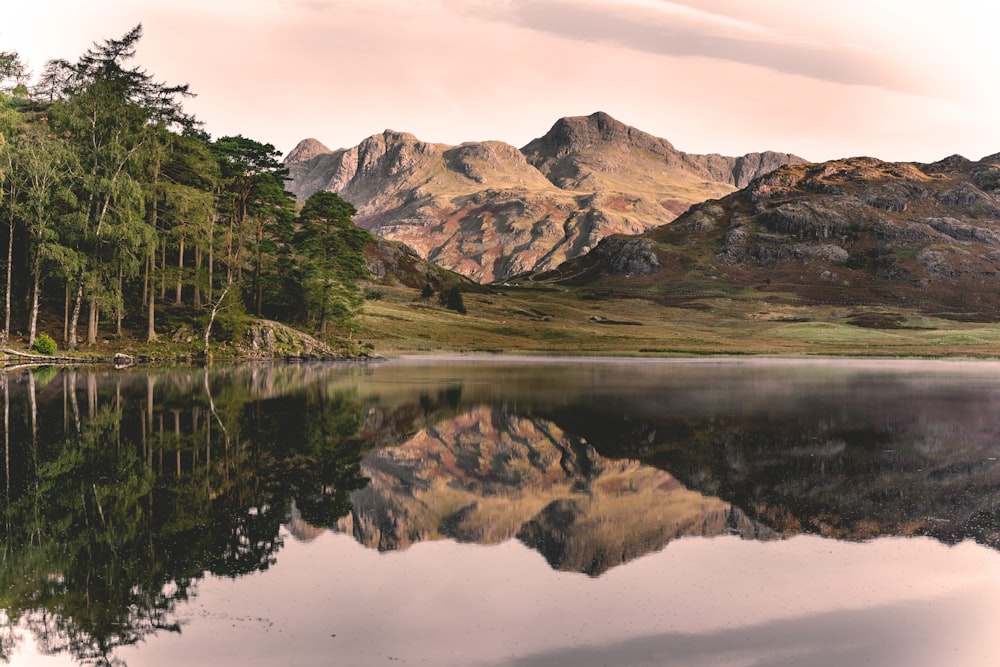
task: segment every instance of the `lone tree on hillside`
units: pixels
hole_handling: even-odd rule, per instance
[[[440,298],[443,305],[450,310],[457,312],[463,315],[467,313],[459,287],[455,286],[442,293]]]

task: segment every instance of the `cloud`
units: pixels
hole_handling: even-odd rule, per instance
[[[574,41],[611,44],[650,54],[677,57],[702,57],[743,64],[839,84],[873,86],[903,92],[919,92],[896,71],[891,60],[856,47],[833,44],[769,27],[766,23],[746,20],[665,0],[544,0],[481,0],[470,4],[463,3],[466,12]]]

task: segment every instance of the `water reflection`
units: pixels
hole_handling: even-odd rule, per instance
[[[178,632],[176,605],[188,599],[196,582],[208,574],[232,578],[264,570],[273,564],[283,541],[279,532],[293,498],[308,520],[329,524],[349,510],[348,493],[365,483],[358,470],[363,445],[356,437],[362,414],[349,395],[314,392],[289,398],[285,381],[301,389],[308,377],[288,369],[236,369],[210,374],[206,371],[109,374],[45,370],[4,378],[4,516],[0,606],[5,610],[4,658],[16,651],[19,635],[29,631],[43,653],[69,652],[82,662],[111,663],[116,647],[133,644],[156,632]]]
[[[847,539],[923,535],[951,545],[970,539],[1000,549],[1000,366],[990,364],[786,363],[451,363],[399,362],[373,367],[285,366],[110,372],[42,369],[0,376],[4,400],[3,506],[0,651],[8,661],[30,640],[42,654],[66,654],[82,663],[113,664],[127,647],[158,635],[192,631],[184,612],[203,583],[263,573],[283,559],[289,537],[309,542],[342,532],[378,552],[407,550],[418,542],[501,544],[519,543],[540,553],[552,568],[599,576],[685,536],[731,536],[762,541],[804,533]],[[700,644],[664,634],[655,645],[702,651]],[[608,640],[607,656],[649,647],[634,636],[627,645]],[[559,664],[560,657],[543,653],[522,664]],[[761,626],[762,636],[796,625]]]
[[[741,510],[715,497],[688,490],[668,473],[632,460],[604,458],[585,439],[569,434],[552,422],[536,417],[523,417],[502,406],[483,405],[423,429],[399,447],[378,449],[364,459],[361,471],[372,483],[352,495],[353,512],[337,523],[337,530],[348,532],[364,545],[382,550],[404,549],[417,541],[447,538],[490,545],[515,538],[540,551],[554,568],[597,575],[614,566],[660,548],[679,536],[713,536],[736,533],[745,537],[768,538],[775,532],[748,519]]]

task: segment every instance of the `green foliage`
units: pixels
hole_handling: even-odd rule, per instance
[[[382,290],[375,288],[365,288],[363,293],[365,301],[376,301],[384,299],[385,294]]]
[[[43,355],[53,355],[57,348],[56,341],[44,332],[38,334],[35,339],[32,349],[36,352]]]
[[[265,294],[282,293],[284,279],[277,266],[277,259],[292,236],[295,204],[294,199],[283,187],[289,173],[281,161],[281,156],[274,146],[238,135],[220,138],[209,147],[218,164],[220,177],[219,212],[228,222],[224,243],[228,279],[242,280],[241,286],[251,309],[260,316],[265,310]],[[250,280],[242,279],[245,265]],[[278,300],[279,309],[284,305]]]
[[[363,302],[357,281],[368,276],[363,254],[364,248],[373,239],[369,233],[353,224],[352,217],[356,212],[355,207],[335,193],[319,191],[308,199],[299,215],[299,232],[294,242],[302,257],[303,275],[310,313],[319,323],[319,331],[326,334],[327,324],[331,321],[343,326],[355,316]]]
[[[67,280],[76,290],[68,346],[76,347],[76,319],[84,302],[101,307],[102,312],[123,312],[125,279],[138,276],[157,239],[145,218],[145,166],[164,142],[157,138],[168,129],[190,128],[194,121],[183,112],[179,99],[189,94],[186,86],[168,86],[158,82],[142,68],[128,66],[142,32],[138,25],[118,40],[106,40],[85,52],[75,64],[52,60],[43,78],[53,102],[47,112],[54,131],[69,144],[80,167],[73,181],[80,223],[65,233],[62,244],[74,248],[79,258]]]
[[[222,303],[214,323],[212,332],[213,338],[221,342],[231,342],[236,341],[244,335],[250,318],[246,311],[243,301],[235,292],[229,291]]]
[[[210,312],[219,305],[217,337],[224,340],[241,334],[249,313],[286,321],[315,324],[325,333],[328,326],[348,328],[366,299],[379,299],[379,292],[363,292],[357,282],[367,277],[363,253],[371,235],[353,225],[354,206],[331,193],[319,193],[297,213],[296,200],[284,189],[288,174],[279,151],[271,144],[238,135],[212,140],[182,108],[188,87],[163,84],[134,62],[143,27],[139,24],[118,38],[98,41],[75,61],[51,60],[28,93],[26,70],[15,52],[0,52],[0,236],[14,261],[0,263],[9,270],[0,291],[7,313],[6,333],[14,327],[35,331],[36,317],[62,315],[65,303],[66,347],[75,348],[82,328],[95,343],[110,320],[155,339],[158,317],[167,323],[208,321]],[[87,313],[100,313],[90,326]],[[226,304],[216,303],[225,291]]]
[[[0,51],[0,91],[12,93],[17,97],[23,96],[27,91],[25,84],[28,78],[28,72],[27,67],[23,61],[17,53],[13,51]]]
[[[427,299],[431,298],[434,294],[434,289],[430,283],[425,283],[425,284],[421,291],[420,298],[423,299]]]
[[[458,286],[454,286],[440,294],[440,302],[448,309],[463,314],[467,314],[461,291]]]

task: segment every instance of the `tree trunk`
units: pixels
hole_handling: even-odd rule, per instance
[[[155,332],[155,289],[150,281],[150,288],[148,293],[147,308],[147,342],[152,342],[156,340],[157,336]],[[155,246],[151,249],[146,265],[150,267],[149,272],[151,276],[155,276]]]
[[[262,276],[262,244],[264,223],[261,220],[257,226],[256,235],[256,254],[253,281],[254,289],[255,309],[255,313],[258,317],[262,317],[262,293],[263,289],[261,284]]]
[[[166,240],[164,237],[161,241],[161,260],[160,264],[161,268],[160,293],[160,298],[161,302],[165,302],[166,296],[166,283],[167,279],[166,272]]]
[[[123,270],[121,264],[119,264],[117,296],[116,309],[116,335],[120,338],[122,335],[122,325],[124,304],[123,285]]]
[[[211,357],[209,349],[209,342],[213,325],[217,315],[221,307],[232,284],[227,284],[216,303],[212,305],[209,322],[204,333],[204,352],[208,361],[211,362]]]
[[[8,251],[7,256],[6,282],[5,311],[5,320],[3,334],[3,339],[5,343],[9,341],[10,337],[11,301],[11,285],[14,237],[13,234],[13,221],[11,221],[9,227]]]
[[[214,269],[214,240],[210,239],[207,271],[208,275],[206,302],[210,305],[213,301],[213,291]]]
[[[155,239],[147,258],[146,267],[144,279],[142,305],[144,306],[148,305],[147,299],[152,297],[154,288],[155,274]],[[157,156],[154,167],[153,178],[152,198],[149,214],[149,223],[155,238],[158,226],[158,179],[161,165],[159,156]]]
[[[233,250],[233,242],[235,218],[235,215],[230,215],[228,230],[226,240],[226,285],[232,284],[233,276],[232,268],[234,255]]]
[[[90,346],[96,344],[98,323],[98,306],[95,300],[91,299],[89,302],[89,312],[87,334],[87,342]]]
[[[71,297],[70,281],[67,279],[65,287],[64,314],[63,345],[68,346],[69,342],[70,303]]]
[[[156,338],[154,327],[155,323],[155,312],[154,307],[156,259],[156,245],[154,240],[147,256],[143,287],[142,305],[148,308],[147,342],[153,342]],[[154,174],[152,203],[150,209],[149,222],[155,238],[158,225],[158,203],[156,195],[160,163],[158,158]]]
[[[40,270],[36,265],[33,275],[32,297],[30,310],[29,337],[28,345],[29,349],[34,345],[37,329],[37,323],[39,308]]]
[[[68,345],[69,349],[74,350],[78,348],[78,340],[77,329],[83,294],[82,276],[78,283],[77,290],[69,326]]]
[[[196,245],[195,250],[195,277],[194,284],[193,305],[196,309],[200,309],[202,305],[201,298],[201,288],[199,282],[201,274],[202,264],[202,251],[200,247]]]
[[[179,241],[178,262],[178,272],[176,290],[175,305],[182,305],[182,293],[184,258],[184,239],[182,235]]]

